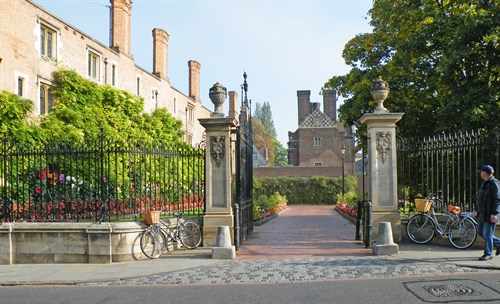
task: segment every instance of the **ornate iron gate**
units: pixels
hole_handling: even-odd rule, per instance
[[[236,145],[235,149],[236,155],[236,202],[234,206],[235,226],[235,243],[236,249],[239,249],[240,243],[247,239],[253,231],[253,198],[252,194],[253,190],[253,145],[252,130],[251,109],[247,94],[248,86],[246,79],[248,74],[244,73],[244,83],[242,86],[242,104],[239,116],[239,125],[236,131]]]

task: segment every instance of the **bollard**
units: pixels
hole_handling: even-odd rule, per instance
[[[376,255],[384,255],[399,254],[399,246],[393,242],[393,238],[391,224],[390,222],[380,222],[379,225],[379,229],[378,233],[377,242],[373,247],[373,253]]]
[[[237,250],[237,252],[240,248],[240,238],[239,211],[239,206],[236,202],[234,205],[234,238],[235,250]]]
[[[362,214],[362,210],[363,210],[361,201],[358,201],[357,204],[357,214],[356,225],[356,229],[355,240],[361,240],[361,232]]]
[[[231,246],[231,240],[229,226],[218,226],[217,237],[215,247],[212,248],[212,259],[235,259],[235,246]]]
[[[365,204],[365,221],[366,225],[365,238],[365,248],[369,248],[371,243],[371,227],[372,229],[371,222],[371,211],[372,205],[370,201],[366,201]]]

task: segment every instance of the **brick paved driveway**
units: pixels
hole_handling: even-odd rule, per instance
[[[295,205],[290,207],[288,211],[261,226],[254,226],[254,232],[250,239],[245,241],[237,254],[238,259],[270,259],[303,258],[342,256],[366,256],[371,255],[371,249],[365,249],[361,242],[354,241],[355,231],[355,226],[339,215],[334,206]]]

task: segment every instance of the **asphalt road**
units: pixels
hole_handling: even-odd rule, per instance
[[[260,303],[286,304],[301,303],[461,303],[500,303],[500,272],[475,274],[456,274],[452,276],[422,276],[376,279],[364,279],[321,281],[302,283],[260,284],[175,285],[121,286],[22,286],[0,287],[0,303],[36,304],[41,303],[60,304],[64,303],[79,304],[100,303],[105,304],[180,303],[202,303],[206,304],[239,303],[255,304]]]

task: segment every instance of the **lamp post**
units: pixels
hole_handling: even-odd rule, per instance
[[[342,164],[342,196],[344,196],[345,192],[345,185],[344,168],[344,164],[346,149],[345,144],[343,144],[341,148]]]

